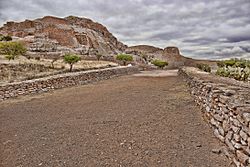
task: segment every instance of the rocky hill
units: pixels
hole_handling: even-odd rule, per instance
[[[183,66],[195,66],[199,63],[206,63],[211,65],[215,65],[216,63],[213,61],[200,60],[196,60],[191,58],[186,57],[182,55],[181,54],[178,48],[173,46],[164,48],[165,49],[158,48],[153,46],[145,45],[136,45],[138,46],[133,46],[126,48],[125,52],[128,54],[132,54],[137,56],[137,60],[138,59],[140,60],[138,57],[142,57],[140,58],[148,61],[149,61],[153,59],[158,59],[167,61],[169,63],[168,67],[171,68],[177,68]]]
[[[64,52],[76,52],[83,55],[91,55],[100,54],[108,56],[116,54],[125,50],[127,46],[120,42],[102,25],[91,20],[86,18],[82,18],[71,16],[64,18],[60,18],[49,16],[48,16],[34,20],[27,20],[18,23],[14,22],[7,22],[0,30],[0,34],[9,35],[14,36],[14,39],[22,40],[27,44],[28,48],[30,54],[41,54],[45,53],[50,56],[57,55]]]
[[[20,40],[26,43],[28,50],[28,55],[49,58],[57,57],[66,52],[73,52],[91,58],[95,58],[95,55],[99,54],[103,55],[103,58],[107,60],[114,60],[114,56],[120,53],[132,54],[134,57],[135,63],[139,64],[143,63],[146,64],[153,59],[162,59],[168,61],[170,68],[176,68],[184,65],[189,66],[194,66],[198,63],[203,62],[182,56],[178,48],[176,47],[167,47],[163,49],[147,45],[141,45],[128,47],[124,44],[120,42],[108,31],[106,27],[89,19],[72,16],[69,16],[64,18],[60,18],[49,16],[45,16],[45,17],[33,20],[26,20],[22,22],[7,22],[4,26],[0,28],[0,34],[9,35],[15,40]]]

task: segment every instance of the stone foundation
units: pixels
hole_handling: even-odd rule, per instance
[[[38,79],[31,80],[20,82],[13,83],[2,85],[0,87],[0,101],[5,100],[9,98],[17,97],[23,95],[33,94],[38,93],[45,92],[53,90],[77,85],[81,85],[89,83],[107,79],[122,75],[125,75],[135,73],[139,71],[137,67],[113,67],[115,68],[110,68],[98,70],[85,71],[79,72],[60,74],[47,77]]]
[[[204,118],[209,124],[213,130],[214,134],[219,140],[225,144],[226,151],[223,151],[229,159],[238,167],[250,167],[250,85],[245,84],[245,86],[239,86],[236,81],[232,80],[232,82],[224,82],[222,85],[222,82],[218,82],[218,78],[214,75],[212,78],[210,74],[198,74],[202,72],[197,71],[199,70],[194,70],[194,68],[186,68],[186,67],[179,70],[179,74],[184,77],[188,84],[191,90],[191,93],[195,98],[196,103],[201,107],[203,114]]]

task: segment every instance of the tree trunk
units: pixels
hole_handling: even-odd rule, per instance
[[[54,68],[54,62],[51,62],[51,66],[53,70]]]
[[[72,72],[73,66],[73,64],[70,64],[70,72]]]

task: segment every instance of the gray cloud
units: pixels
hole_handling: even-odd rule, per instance
[[[192,0],[188,1],[184,0],[108,0],[105,1],[101,0],[73,0],[69,1],[57,0],[0,0],[0,25],[9,20],[20,21],[27,19],[33,19],[47,15],[52,15],[62,17],[73,15],[87,17],[103,24],[120,40],[128,45],[141,44],[149,44],[161,47],[165,47],[171,45],[177,45],[181,50],[182,54],[191,57],[204,59],[208,58],[215,59],[219,59],[229,57],[239,57],[250,58],[249,52],[250,44],[250,0],[212,0]]]

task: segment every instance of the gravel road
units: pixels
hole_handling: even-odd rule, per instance
[[[174,74],[172,70],[171,75],[153,75],[148,72],[143,75],[125,76],[92,84],[64,89],[40,95],[22,97],[15,100],[11,100],[0,103],[0,167],[7,167],[96,167],[216,167],[227,167],[230,161],[222,155],[218,155],[212,152],[213,149],[219,149],[221,146],[218,140],[213,136],[212,131],[202,119],[201,113],[193,101],[183,80]]]

